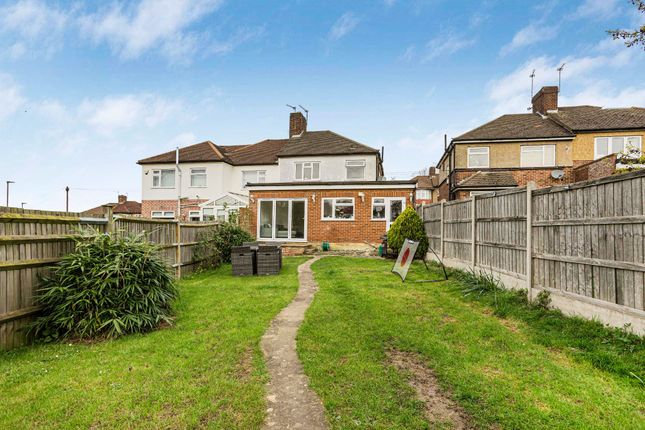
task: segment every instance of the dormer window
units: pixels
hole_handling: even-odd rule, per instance
[[[295,162],[295,180],[307,181],[320,179],[320,162]]]
[[[347,160],[346,162],[347,180],[358,179],[364,179],[365,175],[365,171],[366,161],[364,160]]]

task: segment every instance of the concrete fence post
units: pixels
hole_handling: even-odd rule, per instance
[[[533,294],[532,290],[533,280],[532,251],[533,234],[532,227],[532,215],[533,211],[532,196],[532,191],[536,188],[536,184],[533,182],[528,182],[526,189],[526,238],[526,276],[527,296],[529,301],[533,301]]]
[[[443,261],[444,257],[444,205],[445,201],[441,201],[440,205],[440,252],[441,258]]]
[[[175,259],[176,269],[175,271],[177,279],[181,278],[182,257],[181,254],[181,221],[177,218],[175,226],[175,238],[176,252]]]
[[[471,232],[471,261],[473,269],[474,269],[477,263],[476,235],[476,195],[471,196],[472,201],[471,214],[472,225]]]

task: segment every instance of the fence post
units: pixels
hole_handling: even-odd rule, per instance
[[[533,282],[532,275],[533,271],[532,262],[532,240],[533,236],[532,227],[532,190],[537,186],[532,182],[528,182],[526,189],[526,220],[527,236],[526,245],[527,243],[526,252],[526,276],[527,296],[529,301],[533,300],[532,286]]]
[[[471,196],[472,201],[471,216],[472,221],[471,236],[471,262],[474,270],[477,263],[476,252],[476,194]]]
[[[440,252],[441,258],[443,261],[444,257],[444,205],[445,201],[441,201],[440,205]]]
[[[113,205],[109,204],[104,206],[105,208],[105,215],[107,220],[106,231],[108,233],[114,233],[115,229],[114,222],[113,209]]]
[[[181,279],[181,267],[182,263],[181,252],[181,227],[180,225],[181,221],[177,218],[175,229],[175,233],[176,255],[175,257],[176,269],[175,271],[177,279]]]

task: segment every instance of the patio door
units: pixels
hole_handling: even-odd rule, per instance
[[[402,212],[405,208],[405,198],[386,198],[385,201],[386,230],[390,230],[389,229],[391,225]]]
[[[258,232],[258,240],[302,241],[306,240],[306,201],[303,199],[277,199],[273,200],[259,200]]]

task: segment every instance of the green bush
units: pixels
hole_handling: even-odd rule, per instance
[[[387,234],[388,246],[398,253],[404,244],[405,239],[408,239],[420,242],[415,255],[416,258],[423,258],[428,250],[428,240],[425,231],[422,219],[412,207],[408,207],[401,213],[391,226]]]
[[[75,250],[64,257],[48,276],[42,278],[41,286],[36,297],[37,304],[43,307],[43,315],[37,319],[31,327],[36,336],[47,341],[66,338],[77,338],[81,339],[111,337],[153,330],[162,323],[172,323],[172,305],[178,294],[169,268],[159,256],[155,246],[147,242],[142,234],[134,236],[118,237],[88,230],[75,238]]]
[[[196,247],[196,259],[203,260],[202,267],[217,267],[220,263],[231,262],[231,253],[232,247],[241,245],[245,242],[255,241],[253,236],[234,222],[223,222],[217,229],[213,229],[200,235],[198,244]]]

